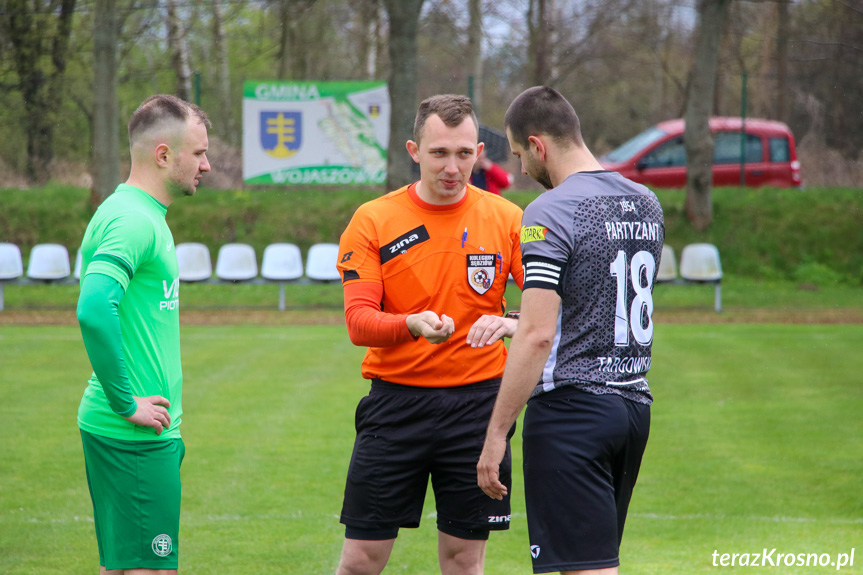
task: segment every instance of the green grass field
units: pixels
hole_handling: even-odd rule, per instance
[[[767,552],[830,555],[832,559],[856,549],[855,564],[840,571],[863,574],[863,496],[860,489],[863,466],[863,392],[858,364],[863,335],[860,325],[659,325],[656,330],[651,384],[656,396],[651,437],[631,509],[622,551],[623,573],[629,575],[714,573],[713,554]],[[368,390],[357,369],[364,350],[351,346],[341,326],[183,327],[185,390],[182,541],[181,572],[187,574],[333,573],[344,536],[338,520],[345,473],[352,445],[354,406]],[[96,574],[98,559],[75,414],[90,369],[76,327],[1,326],[0,336],[0,574]],[[511,531],[491,537],[485,573],[505,575],[531,572],[521,482],[517,472]],[[433,507],[429,502],[421,528],[402,531],[386,573],[431,574],[437,572]],[[837,567],[787,567],[783,564],[766,571],[785,574],[835,572]],[[520,466],[520,441],[517,433],[514,449]]]
[[[743,277],[731,276],[722,279],[722,307],[729,312],[757,309],[790,310],[863,310],[863,290],[858,286],[839,285],[817,286],[788,281],[758,281]],[[262,283],[182,283],[183,310],[204,309],[256,308],[270,310],[277,309],[279,291],[277,285]],[[77,283],[66,282],[61,284],[18,283],[6,284],[4,288],[6,310],[21,311],[47,309],[74,309],[80,292]],[[713,310],[714,287],[709,284],[699,285],[658,284],[654,290],[653,297],[657,310]],[[287,309],[324,309],[341,310],[343,305],[343,291],[340,283],[295,283],[285,285]],[[509,309],[519,309],[521,294],[514,283],[510,281],[506,294]]]

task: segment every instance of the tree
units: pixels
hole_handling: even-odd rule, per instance
[[[555,0],[529,0],[528,6],[527,19],[529,35],[529,45],[530,65],[529,84],[534,85],[548,84],[551,77],[552,57],[552,36],[554,28],[552,21],[552,13]]]
[[[710,226],[712,219],[712,169],[714,145],[709,126],[709,120],[714,100],[717,66],[722,34],[731,0],[699,0],[699,28],[685,115],[685,130],[684,137],[687,156],[687,189],[685,207],[688,218],[696,229],[703,230]]]
[[[168,42],[171,55],[171,60],[176,76],[177,82],[175,92],[176,96],[187,101],[192,101],[193,96],[188,43],[186,37],[186,31],[178,11],[176,0],[166,0],[166,20],[168,35]]]
[[[469,0],[469,13],[468,46],[467,48],[468,56],[472,61],[471,70],[471,74],[473,78],[473,92],[471,95],[475,111],[478,118],[480,118],[482,103],[483,58],[482,44],[483,34],[482,4],[481,0]]]
[[[0,18],[2,30],[12,48],[15,70],[17,74],[17,90],[23,99],[25,114],[24,121],[27,147],[25,174],[29,181],[41,184],[48,181],[50,164],[54,156],[53,142],[58,110],[63,96],[63,80],[68,54],[68,48],[76,0],[60,0],[58,9],[57,2],[45,1],[5,0],[5,18]]]
[[[93,61],[94,69],[92,125],[93,149],[91,167],[93,182],[91,190],[91,204],[94,209],[112,193],[121,180],[120,172],[119,137],[118,129],[119,119],[117,92],[118,85],[117,76],[117,49],[119,30],[116,2],[112,0],[97,0],[95,6],[95,17],[93,33]]]
[[[387,188],[393,190],[408,184],[413,180],[411,169],[412,160],[405,147],[405,142],[413,138],[412,129],[416,113],[417,53],[417,37],[419,18],[424,0],[383,0],[389,19],[389,38],[388,47],[390,62],[388,85],[391,102],[390,130],[388,148]]]
[[[230,76],[227,45],[222,10],[221,0],[214,0],[212,5],[213,27],[213,46],[215,54],[217,83],[218,107],[221,123],[220,133],[224,135],[226,141],[235,145],[239,140],[234,120],[234,115],[232,110]]]
[[[281,30],[280,47],[278,57],[278,79],[290,79],[309,80],[309,45],[303,32],[307,28],[308,18],[317,0],[279,0],[279,19],[281,23]]]
[[[788,47],[789,39],[789,24],[788,1],[784,0],[780,0],[777,4],[778,17],[777,18],[777,37],[776,60],[777,69],[776,92],[777,96],[776,113],[776,118],[781,121],[787,122],[788,113],[787,98]]]
[[[356,3],[357,15],[359,20],[358,27],[359,36],[357,40],[357,50],[358,62],[364,71],[364,79],[373,80],[377,78],[378,62],[379,56],[383,51],[383,44],[382,25],[380,12],[380,0],[360,0]]]

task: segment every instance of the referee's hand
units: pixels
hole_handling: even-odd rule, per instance
[[[485,494],[494,499],[501,500],[507,495],[508,491],[506,486],[499,481],[499,466],[506,452],[506,441],[505,437],[497,439],[487,436],[477,467],[477,472],[478,484]]]
[[[407,326],[411,334],[415,337],[421,336],[433,344],[439,344],[447,341],[454,332],[454,320],[443,313],[440,317],[434,312],[429,309],[420,313],[408,315],[406,319]]]
[[[170,405],[169,400],[161,396],[151,396],[149,397],[134,397],[137,407],[135,413],[130,416],[124,417],[127,421],[135,424],[153,428],[159,436],[166,429],[170,427],[170,416],[167,410]]]

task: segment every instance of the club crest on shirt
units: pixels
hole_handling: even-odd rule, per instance
[[[496,256],[492,254],[467,254],[467,274],[468,282],[472,289],[481,295],[487,292],[494,282],[495,272]]]

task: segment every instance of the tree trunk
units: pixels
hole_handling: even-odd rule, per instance
[[[721,38],[731,0],[701,0],[699,7],[699,28],[695,57],[685,115],[685,142],[687,157],[687,190],[685,208],[689,220],[697,230],[704,230],[710,226],[712,219],[712,170],[714,143],[709,128],[709,120],[716,83],[717,67]]]
[[[777,60],[776,65],[777,80],[776,89],[776,118],[783,122],[788,122],[787,103],[787,81],[788,57],[789,25],[788,2],[784,0],[780,0],[777,5],[778,14],[777,23],[776,56]]]
[[[483,54],[482,47],[483,33],[482,0],[469,0],[469,7],[470,18],[468,32],[468,57],[472,59],[471,72],[473,79],[473,93],[471,94],[473,106],[478,119],[481,117],[482,100],[483,70]]]
[[[29,182],[44,184],[50,177],[50,165],[53,158],[54,131],[60,106],[75,0],[61,0],[58,11],[43,13],[35,12],[26,0],[8,0],[4,7],[8,13],[0,20],[12,50],[15,70],[18,78],[17,88],[23,99],[25,110],[24,126],[25,130],[27,155],[25,171]],[[50,67],[42,63],[50,59]],[[56,19],[56,24],[52,24],[51,19]],[[50,53],[46,48],[50,46]]]
[[[281,25],[280,46],[278,56],[278,64],[277,77],[281,80],[289,79],[302,80],[310,80],[309,67],[309,50],[307,40],[312,37],[317,42],[321,36],[313,30],[308,30],[309,23],[308,19],[311,15],[317,0],[279,0],[279,16]]]
[[[381,32],[382,26],[380,4],[380,0],[357,0],[358,25],[360,32],[357,48],[357,61],[364,71],[364,77],[368,80],[374,80],[377,76],[378,57],[382,50],[382,36]]]
[[[222,122],[219,131],[228,143],[236,145],[239,141],[235,123],[231,98],[231,90],[227,43],[224,27],[221,0],[214,0],[212,5],[213,15],[213,38],[216,63],[218,106],[219,112]]]
[[[528,22],[529,40],[530,78],[532,85],[543,85],[549,83],[552,75],[552,40],[554,28],[551,18],[553,10],[553,0],[529,0],[527,18]]]
[[[193,97],[191,73],[189,61],[189,52],[184,27],[177,8],[176,0],[166,0],[167,16],[168,40],[171,56],[172,66],[176,75],[177,83],[175,92],[178,98],[191,102]]]
[[[413,139],[413,124],[416,116],[417,82],[417,33],[423,0],[383,0],[389,17],[389,28],[390,32],[388,45],[390,62],[390,70],[388,85],[391,103],[390,133],[388,147],[387,186],[391,191],[413,182],[411,166],[413,162],[405,147],[406,140]]]
[[[93,134],[93,143],[91,163],[91,171],[93,182],[91,190],[91,205],[94,210],[110,195],[121,181],[120,168],[119,113],[118,109],[117,50],[119,30],[115,1],[111,0],[96,0],[95,5],[93,38],[94,46],[94,93],[92,130]]]
[[[280,46],[278,58],[277,78],[280,80],[286,80],[289,62],[289,55],[291,46],[292,22],[291,4],[289,0],[280,0],[279,6],[280,30]]]

